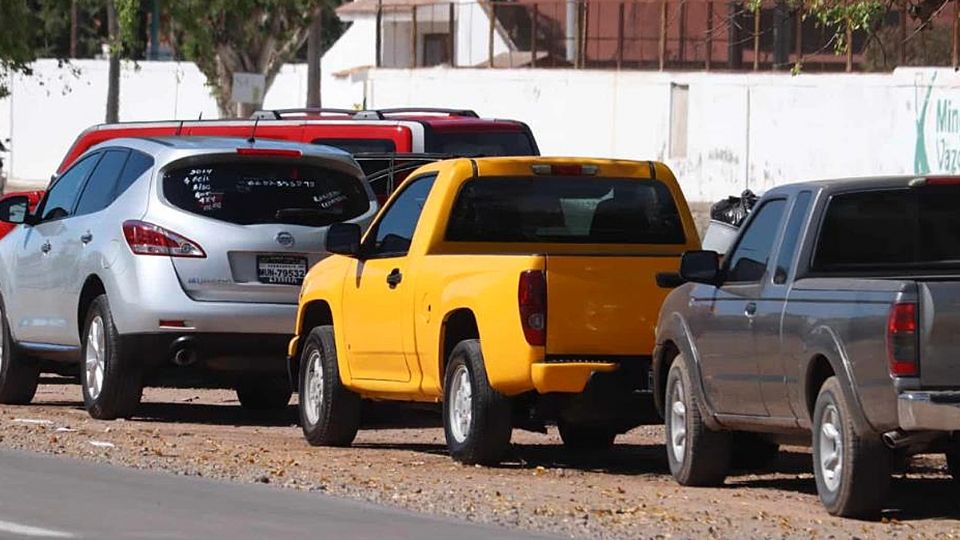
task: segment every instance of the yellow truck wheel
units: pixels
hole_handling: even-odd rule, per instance
[[[453,459],[464,464],[475,464],[494,465],[502,460],[508,451],[512,428],[512,412],[510,399],[491,388],[487,378],[479,342],[476,338],[462,341],[452,349],[445,375],[443,406],[444,430],[449,451]]]
[[[349,446],[353,441],[359,428],[361,404],[360,396],[343,386],[339,376],[337,353],[332,326],[319,326],[311,331],[303,348],[300,365],[299,409],[302,429],[305,439],[313,446]]]

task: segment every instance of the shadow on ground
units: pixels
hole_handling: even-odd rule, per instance
[[[505,470],[555,469],[560,468],[623,476],[670,475],[663,444],[618,444],[609,452],[589,453],[575,453],[552,441],[542,444],[513,444],[509,458],[499,467]],[[931,519],[960,519],[960,487],[945,476],[936,467],[921,465],[911,469],[911,474],[894,476],[885,516],[903,521],[919,521]],[[181,402],[169,403],[148,402],[141,405],[133,420],[160,423],[184,423],[221,426],[293,427],[299,423],[296,405],[273,411],[249,411],[232,401],[221,404]],[[724,489],[731,491],[742,488],[793,492],[816,496],[810,452],[790,449],[780,452],[776,460],[764,469],[731,471]],[[430,406],[364,402],[362,430],[440,428],[443,424],[437,408]],[[365,449],[406,451],[439,456],[448,455],[442,440],[435,443],[414,442],[358,443],[353,446],[361,452]],[[76,401],[43,402],[40,406],[82,409],[78,387]],[[45,378],[44,384],[74,384],[70,378]]]

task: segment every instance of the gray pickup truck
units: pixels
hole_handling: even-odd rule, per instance
[[[960,370],[960,177],[926,178],[901,177],[799,183],[771,190],[760,200],[723,261],[714,251],[687,252],[681,261],[680,284],[667,298],[659,316],[653,371],[656,405],[665,419],[667,456],[672,474],[683,485],[722,484],[732,463],[757,464],[776,456],[779,443],[812,443],[816,487],[822,502],[832,515],[874,518],[882,509],[892,470],[910,455],[945,452],[951,474],[960,480],[960,475]]]

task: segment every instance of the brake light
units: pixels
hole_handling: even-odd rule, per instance
[[[134,220],[124,221],[122,228],[125,238],[132,252],[138,255],[155,255],[177,257],[206,258],[206,254],[198,244],[180,235],[153,224],[146,222]]]
[[[960,185],[960,176],[943,176],[939,177],[920,177],[911,179],[908,183],[908,186],[912,188],[932,186],[953,186]]]
[[[896,303],[891,309],[888,317],[887,330],[887,349],[890,374],[895,377],[918,375],[917,346],[918,335],[917,310],[917,303]]]
[[[287,149],[255,148],[242,147],[235,149],[238,155],[248,156],[271,157],[281,157],[298,158],[303,156],[301,150]]]
[[[532,166],[534,174],[539,175],[572,176],[592,176],[597,174],[599,170],[598,166],[594,165],[564,164],[536,164]]]
[[[960,177],[954,176],[948,177],[928,177],[926,180],[926,185],[929,186],[956,185],[960,185]]]
[[[544,346],[546,339],[546,282],[544,272],[537,270],[531,270],[520,273],[518,292],[518,301],[521,323],[525,338],[530,346]]]

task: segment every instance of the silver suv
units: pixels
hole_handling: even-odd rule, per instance
[[[346,221],[366,226],[376,211],[376,200],[351,155],[325,146],[221,138],[173,137],[111,140],[89,150],[53,182],[34,214],[27,213],[26,198],[12,198],[0,203],[0,220],[22,224],[0,241],[0,403],[26,403],[33,399],[40,371],[67,372],[79,363],[84,403],[92,417],[105,419],[130,416],[139,404],[144,383],[153,375],[172,371],[211,374],[235,387],[242,406],[261,409],[286,406],[292,393],[286,377],[285,349],[293,330],[301,281],[310,266],[322,259],[327,226]]]

